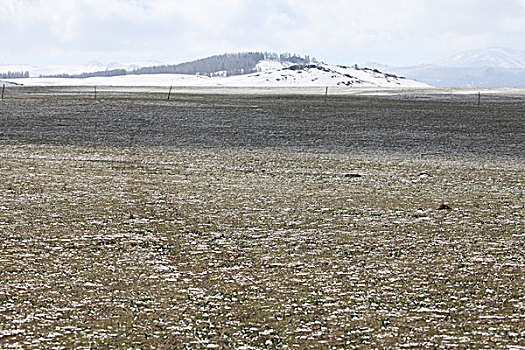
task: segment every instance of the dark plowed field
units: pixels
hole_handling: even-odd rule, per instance
[[[334,151],[346,153],[392,153],[416,155],[427,154],[489,156],[523,156],[525,152],[525,98],[492,95],[483,96],[482,105],[477,107],[477,97],[460,95],[438,95],[410,93],[388,97],[371,97],[344,95],[330,96],[325,105],[322,96],[308,95],[202,94],[174,93],[169,101],[165,101],[165,95],[158,93],[132,93],[99,92],[95,101],[92,93],[55,89],[51,95],[38,88],[24,88],[0,103],[0,141],[68,145],[207,147],[318,151]]]

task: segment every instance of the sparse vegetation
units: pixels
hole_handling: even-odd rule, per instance
[[[486,98],[484,108],[478,108],[465,97],[408,95],[401,98],[334,96],[326,106],[321,97],[294,95],[217,95],[181,94],[170,103],[154,95],[107,94],[97,102],[61,89],[59,95],[23,88],[0,104],[3,127],[0,132],[0,348],[136,348],[147,349],[206,348],[517,348],[525,345],[525,235],[523,137],[523,102],[509,97]],[[437,210],[444,201],[451,210]]]

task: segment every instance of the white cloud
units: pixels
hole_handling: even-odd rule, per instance
[[[75,60],[107,57],[108,61],[125,56],[131,59],[157,59],[172,61],[228,51],[237,51],[249,49],[287,51],[311,54],[327,61],[336,60],[340,63],[350,63],[363,60],[412,61],[428,57],[449,55],[451,50],[476,48],[482,46],[520,45],[519,41],[525,34],[525,0],[370,0],[366,1],[344,0],[170,0],[0,0],[0,28],[4,34],[0,39],[0,46],[9,48],[3,59],[17,60],[29,56],[36,59],[41,52],[57,52],[51,59],[58,57]]]

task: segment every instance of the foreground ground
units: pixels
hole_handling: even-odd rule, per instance
[[[256,113],[253,98],[223,97],[186,96],[175,111],[163,102],[110,100],[90,102],[68,97],[26,97],[2,104],[3,127],[0,148],[0,348],[354,348],[525,348],[525,238],[523,137],[522,108],[516,100],[495,100],[482,111],[464,101],[417,101],[389,99],[342,99],[329,108],[308,98],[299,101],[259,96]],[[402,131],[398,120],[403,120],[416,129]],[[446,142],[457,140],[447,154]],[[241,118],[255,117],[256,126]],[[452,209],[437,210],[445,201]],[[147,135],[158,140],[159,146],[148,141]],[[98,134],[105,145],[94,144]],[[463,111],[454,120],[453,111]],[[98,112],[101,103],[107,112]]]

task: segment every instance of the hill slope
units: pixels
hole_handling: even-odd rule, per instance
[[[274,70],[269,70],[257,73],[229,78],[225,83],[231,86],[343,86],[366,87],[428,87],[428,85],[387,73],[383,73],[377,70],[366,68],[339,66],[335,66],[323,64],[310,64],[306,65],[295,65],[285,68]]]
[[[390,74],[367,68],[336,66],[321,64],[293,65],[280,68],[272,61],[268,62],[262,61],[258,66],[260,71],[256,73],[224,77],[182,74],[158,74],[124,75],[111,77],[69,78],[30,78],[13,80],[18,83],[36,86],[48,85],[79,86],[85,85],[98,86],[214,86],[237,87],[290,87],[331,86],[368,87],[429,87],[429,85]]]

